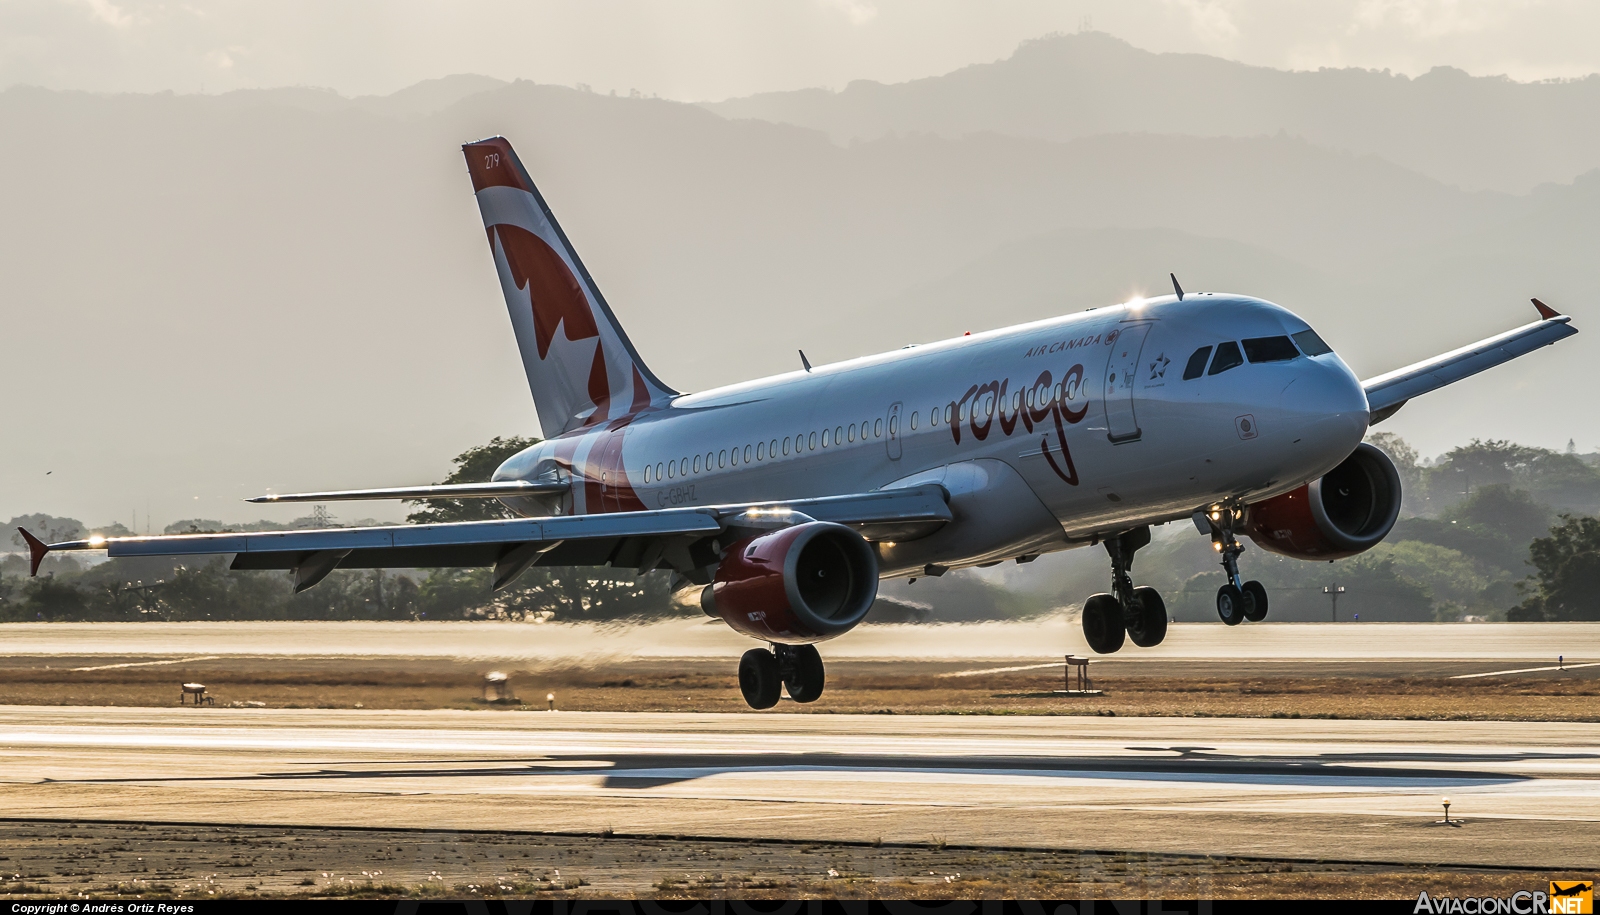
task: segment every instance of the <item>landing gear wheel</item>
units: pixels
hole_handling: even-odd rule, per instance
[[[1111,594],[1092,595],[1085,603],[1082,613],[1082,626],[1085,637],[1091,649],[1100,654],[1114,653],[1122,647],[1125,637],[1125,625],[1120,604]]]
[[[1127,635],[1137,647],[1152,647],[1161,643],[1164,639],[1167,630],[1168,616],[1163,600],[1155,589],[1148,587],[1137,587],[1133,592],[1136,615],[1136,620],[1127,624]]]
[[[760,647],[745,652],[739,663],[739,682],[742,695],[749,706],[758,710],[771,708],[778,702],[782,685],[776,659],[771,651]]]
[[[798,645],[789,649],[792,669],[789,676],[783,681],[790,698],[799,703],[809,703],[817,700],[823,692],[825,680],[825,671],[823,662],[817,649],[813,645]]]
[[[1266,588],[1258,581],[1253,580],[1245,583],[1242,589],[1247,599],[1244,613],[1247,620],[1254,622],[1259,622],[1267,616],[1268,608],[1268,598]]]
[[[1229,626],[1235,626],[1244,621],[1245,617],[1247,597],[1241,589],[1231,584],[1227,584],[1218,589],[1216,604],[1218,613],[1223,622]]]

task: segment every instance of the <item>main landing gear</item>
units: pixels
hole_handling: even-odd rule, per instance
[[[1130,573],[1135,552],[1151,541],[1150,527],[1143,526],[1104,541],[1113,566],[1113,593],[1092,595],[1085,603],[1082,615],[1083,632],[1092,650],[1104,654],[1118,651],[1128,638],[1139,647],[1150,647],[1160,644],[1166,633],[1168,618],[1163,600],[1154,588],[1133,586]]]
[[[1259,581],[1242,582],[1237,559],[1244,549],[1234,534],[1234,525],[1239,519],[1239,513],[1231,508],[1221,508],[1195,514],[1196,527],[1212,535],[1214,549],[1221,554],[1221,562],[1230,580],[1219,589],[1216,600],[1218,615],[1227,626],[1235,626],[1245,621],[1259,622],[1266,617],[1269,604],[1266,589]]]
[[[780,690],[786,689],[791,699],[803,703],[813,702],[821,696],[825,681],[825,670],[819,651],[811,644],[791,645],[774,643],[770,648],[752,648],[742,656],[739,666],[739,682],[742,695],[751,708],[759,710],[773,707],[780,700]]]

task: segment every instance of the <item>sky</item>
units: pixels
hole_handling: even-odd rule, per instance
[[[0,0],[0,88],[20,84],[101,92],[209,92],[285,86],[329,87],[345,95],[386,94],[422,80],[461,72],[652,95],[684,101],[708,101],[772,90],[842,86],[852,80],[902,81],[1007,57],[1019,42],[1054,32],[1094,28],[1148,50],[1198,52],[1275,68],[1360,67],[1418,75],[1437,65],[1525,80],[1576,77],[1600,71],[1600,4],[1587,0],[908,0],[320,0]]]
[[[263,113],[223,118],[220,100],[14,95],[0,153],[0,194],[9,218],[0,221],[0,363],[28,378],[82,365],[128,383],[103,387],[97,374],[62,382],[72,392],[28,413],[0,455],[0,516],[44,510],[93,522],[203,518],[292,520],[301,508],[259,509],[240,500],[264,491],[410,484],[443,478],[450,455],[493,434],[532,434],[531,412],[453,143],[505,127],[444,119],[426,137],[374,122]],[[894,83],[1006,58],[1025,40],[1089,27],[1148,50],[1203,53],[1275,68],[1354,66],[1420,74],[1439,64],[1527,80],[1600,73],[1600,4],[1522,0],[985,0],[703,0],[540,2],[387,0],[190,0],[0,0],[0,84],[112,93],[215,92],[311,85],[353,96],[390,93],[423,80],[462,72],[697,102],[867,78]],[[657,150],[631,185],[608,170],[641,162],[592,153],[604,145],[549,142],[541,156],[590,263],[638,337],[683,341],[683,331],[640,305],[665,291],[703,305],[698,276],[626,230],[632,225],[676,225],[673,191],[649,180],[673,152]],[[1596,447],[1589,420],[1556,429],[1538,411],[1488,410],[1477,400],[1487,388],[1464,385],[1401,413],[1388,426],[1433,455],[1480,434],[1558,448],[1572,434],[1585,451]],[[365,354],[402,351],[422,338],[450,351],[452,372],[410,374],[387,390],[361,385]],[[351,177],[317,170],[323,140],[360,128],[386,136],[397,153]],[[790,355],[826,331],[774,327],[749,359]],[[236,187],[234,163],[191,155],[212,145],[233,151],[270,180]],[[676,251],[744,241],[707,216]],[[751,247],[744,280],[770,282],[792,266]],[[400,519],[403,506],[366,502],[338,508],[342,518]],[[77,181],[79,164],[113,149],[98,176],[115,184],[115,195]],[[43,148],[33,137],[69,127],[88,140],[65,149]],[[240,389],[192,384],[196,371],[241,372]],[[1580,301],[1578,272],[1567,271],[1572,287],[1534,285],[1551,302]],[[1473,339],[1467,326],[1451,326],[1436,349],[1418,342],[1416,359]],[[1535,384],[1534,368],[1506,367],[1495,384]],[[680,108],[550,91],[614,108]],[[1572,372],[1586,336],[1544,370]],[[919,257],[921,242],[892,209],[885,216]],[[289,269],[261,271],[249,259],[259,245]],[[690,369],[705,361],[685,349],[657,369]],[[724,383],[756,373],[708,378],[662,371],[669,379]],[[285,375],[291,421],[273,414]],[[444,304],[458,306],[447,335],[435,329]],[[1504,299],[1526,312],[1520,275]],[[215,309],[216,289],[227,289],[233,311]],[[83,251],[53,242],[71,230]],[[732,145],[736,134],[693,133]],[[87,321],[93,348],[73,336]],[[695,131],[715,119],[696,108]],[[80,269],[86,251],[99,269]]]

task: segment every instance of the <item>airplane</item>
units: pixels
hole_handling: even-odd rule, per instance
[[[1240,573],[1241,536],[1272,553],[1321,562],[1367,551],[1388,535],[1401,507],[1401,480],[1391,460],[1364,435],[1412,399],[1577,333],[1569,318],[1534,298],[1538,321],[1363,382],[1305,321],[1280,305],[1243,295],[1201,292],[1154,297],[815,367],[803,355],[796,371],[696,393],[674,391],[647,367],[507,140],[496,136],[462,146],[540,424],[548,438],[505,460],[489,482],[261,496],[251,502],[496,498],[518,516],[507,520],[340,529],[101,538],[47,544],[25,531],[34,574],[47,552],[105,549],[110,557],[233,554],[231,569],[289,570],[298,593],[338,568],[492,567],[495,590],[535,566],[596,566],[672,572],[674,589],[697,588],[704,613],[761,642],[738,662],[740,692],[753,709],[820,698],[826,673],[816,644],[843,635],[866,617],[881,579],[933,576],[1085,546],[1103,545],[1111,564],[1111,590],[1087,597],[1080,616],[1084,636],[1097,654],[1162,643],[1169,617],[1158,591],[1133,584],[1132,561],[1156,524],[1189,521],[1212,542],[1227,576],[1216,597],[1217,615],[1230,627],[1268,615],[1268,591]]]

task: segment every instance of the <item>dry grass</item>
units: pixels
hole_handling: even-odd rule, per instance
[[[1007,851],[914,846],[882,846],[523,834],[74,823],[0,822],[5,878],[0,893],[13,897],[36,897],[321,898],[469,897],[506,898],[645,897],[671,899],[820,897],[863,898],[1229,899],[1238,898],[1414,899],[1422,889],[1433,895],[1505,896],[1523,889],[1543,889],[1547,880],[1591,875],[1476,870],[1062,850]]]

